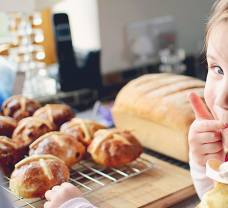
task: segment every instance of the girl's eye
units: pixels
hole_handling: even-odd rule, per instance
[[[215,73],[220,75],[224,75],[223,69],[219,66],[213,66],[211,67],[210,67]]]

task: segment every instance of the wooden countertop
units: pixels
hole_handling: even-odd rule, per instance
[[[154,163],[154,167],[150,170],[142,174],[132,178],[127,179],[127,180],[107,187],[90,194],[87,197],[92,203],[101,208],[132,208],[141,207],[152,208],[169,207],[196,194],[193,186],[189,172],[186,170],[169,163],[148,155],[144,154],[143,156]]]
[[[159,208],[165,208],[174,205],[173,208],[194,208],[198,202],[195,193],[189,172],[189,171],[164,161],[148,155],[146,154],[141,155],[152,162],[155,165],[150,170],[143,173],[139,175],[129,178],[121,182],[108,186],[86,195],[86,198],[98,207],[101,208]],[[43,207],[44,200],[35,199],[27,200],[19,200],[15,195],[10,195],[15,203],[16,207],[27,207],[26,203],[31,203],[35,207]],[[180,201],[186,200],[184,199],[188,199],[187,203],[183,203]],[[196,200],[191,201],[191,198],[196,198]],[[180,205],[176,205],[180,202]]]

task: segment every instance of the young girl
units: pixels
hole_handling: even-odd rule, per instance
[[[206,37],[206,53],[208,65],[208,72],[204,94],[206,105],[204,103],[200,98],[200,97],[193,93],[190,94],[189,99],[192,105],[196,118],[190,127],[189,136],[190,164],[191,173],[196,190],[200,198],[213,186],[213,181],[206,176],[206,171],[205,164],[208,159],[218,159],[224,162],[225,156],[224,145],[228,150],[228,122],[228,34],[228,0],[220,0],[215,2],[213,13],[208,23]],[[79,208],[77,207],[89,208],[93,207],[89,202],[82,198],[73,198],[81,195],[80,192],[73,186],[69,184],[65,184],[55,187],[46,193],[46,197],[48,201],[43,208],[55,208],[60,206],[60,208]]]
[[[215,2],[212,15],[207,25],[206,40],[206,54],[208,66],[208,72],[204,94],[206,105],[204,103],[200,98],[200,97],[193,93],[190,94],[189,99],[192,105],[196,118],[190,127],[189,136],[190,164],[191,173],[196,190],[200,198],[213,186],[213,181],[205,176],[206,171],[205,164],[208,159],[217,159],[224,161],[226,157],[225,149],[228,148],[228,80],[228,36],[227,38],[228,30],[228,0],[220,0]]]

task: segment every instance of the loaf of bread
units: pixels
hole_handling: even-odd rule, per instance
[[[163,73],[159,74],[148,74],[131,81],[125,86],[122,89],[117,96],[112,110],[113,118],[116,126],[121,129],[130,130],[138,138],[142,145],[159,152],[186,162],[188,161],[188,147],[187,136],[189,127],[194,119],[194,114],[190,105],[187,99],[187,95],[192,91],[196,92],[199,96],[203,97],[203,91],[205,83],[203,81],[186,76]]]

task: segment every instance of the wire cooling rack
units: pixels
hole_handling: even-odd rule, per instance
[[[135,161],[131,163],[120,168],[105,168],[96,164],[90,160],[84,160],[80,162],[73,167],[70,172],[70,177],[69,182],[76,186],[81,190],[84,195],[108,186],[115,183],[118,183],[129,178],[142,173],[152,168],[153,164],[149,160],[145,159],[143,155]],[[24,199],[16,195],[9,190],[9,178],[5,177],[5,180],[1,188],[7,192],[14,204],[14,208],[42,208],[46,200],[38,198],[28,199]]]

